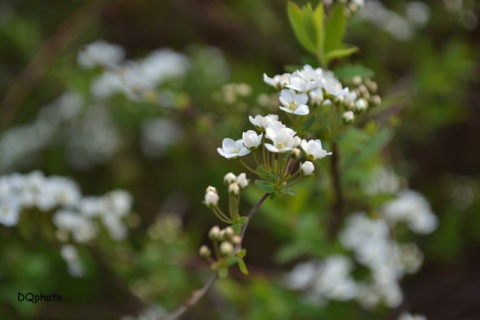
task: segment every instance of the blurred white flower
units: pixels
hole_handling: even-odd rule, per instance
[[[97,66],[104,67],[113,67],[120,63],[124,58],[125,54],[123,48],[119,47],[121,46],[111,44],[101,40],[99,40],[86,46],[79,52],[78,57],[78,62],[81,67],[86,68],[92,68]]]
[[[404,312],[396,319],[399,320],[426,320],[428,319],[424,316],[419,314],[415,314],[415,315],[405,312]]]

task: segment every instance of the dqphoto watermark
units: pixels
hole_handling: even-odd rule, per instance
[[[20,293],[19,291],[17,300],[20,302],[26,301],[29,302],[36,304],[38,302],[59,302],[63,299],[62,295],[53,293],[54,294],[46,294],[42,293],[38,294],[35,294],[31,292],[25,293]]]

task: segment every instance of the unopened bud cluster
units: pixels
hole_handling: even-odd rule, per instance
[[[358,76],[353,77],[353,78],[343,81],[351,90],[350,95],[350,99],[345,99],[342,101],[335,101],[342,104],[345,110],[342,116],[344,123],[348,124],[353,122],[355,118],[355,115],[364,113],[368,108],[379,105],[381,102],[381,97],[377,94],[378,86],[376,82],[367,78],[364,79]]]
[[[224,179],[224,183],[228,186],[228,190],[229,194],[238,195],[240,194],[240,190],[241,190],[247,187],[249,183],[249,181],[246,177],[246,173],[242,173],[237,176],[230,172],[225,175]]]
[[[226,256],[230,256],[234,255],[237,248],[241,243],[241,237],[238,235],[236,235],[232,227],[228,227],[221,229],[217,226],[213,226],[210,230],[208,235],[210,239],[214,244],[214,245],[219,251],[221,257],[216,257],[219,259]],[[200,247],[199,254],[202,258],[209,260],[211,256],[211,250],[205,245]]]

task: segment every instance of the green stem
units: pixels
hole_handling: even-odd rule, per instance
[[[254,170],[243,161],[243,159],[240,159],[240,161],[245,168],[251,172],[255,174],[256,174],[258,173]]]

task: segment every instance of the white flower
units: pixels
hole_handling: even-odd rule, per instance
[[[18,222],[20,211],[20,205],[17,199],[13,198],[8,198],[10,199],[1,199],[0,202],[0,224],[2,224],[9,227],[16,225]]]
[[[317,88],[309,92],[309,98],[312,104],[319,105],[323,102],[324,98],[323,91],[319,88]]]
[[[207,191],[205,195],[204,203],[209,207],[212,208],[212,207],[216,207],[218,204],[219,197],[217,193],[212,191]]]
[[[292,76],[290,79],[289,84],[288,84],[284,86],[288,88],[300,92],[307,92],[313,89],[318,85],[316,81],[314,80],[307,80],[299,76]]]
[[[277,153],[281,153],[291,151],[295,146],[296,139],[294,137],[295,132],[289,128],[285,128],[277,130],[272,129],[269,133],[270,126],[267,130],[267,134],[272,141],[273,144],[265,143],[265,147],[271,152]]]
[[[312,283],[315,279],[319,271],[319,264],[315,261],[307,261],[309,262],[298,263],[293,269],[293,270],[288,273],[286,280],[286,284],[288,288],[295,289],[307,289]]]
[[[249,183],[249,181],[246,177],[246,174],[244,173],[240,173],[242,174],[238,175],[237,179],[236,183],[237,182],[241,189],[243,189],[247,187]]]
[[[330,155],[333,153],[325,151],[322,147],[322,145],[320,140],[316,139],[317,140],[309,140],[311,141],[303,140],[301,142],[301,146],[307,155],[308,160],[314,160],[321,159],[328,155]]]
[[[278,119],[278,115],[275,115],[271,114],[264,117],[260,115],[255,116],[255,118],[249,115],[249,119],[252,124],[257,127],[263,129],[265,129],[275,122],[279,122]]]
[[[409,313],[404,312],[396,319],[399,320],[427,320],[427,318],[425,316],[417,314],[415,315],[413,315]]]
[[[231,173],[227,173],[224,177],[224,180],[225,184],[229,185],[230,184],[236,182],[237,178],[234,174],[230,172]]]
[[[306,104],[308,100],[308,96],[306,93],[294,94],[296,93],[292,90],[283,89],[279,99],[283,106],[280,106],[280,109],[286,112],[295,114],[300,115],[306,115],[309,113],[309,109]]]
[[[419,193],[411,190],[405,190],[399,193],[398,198],[388,203],[380,209],[386,219],[393,223],[402,221],[406,223],[409,229],[416,233],[425,234],[433,232],[436,228],[438,224],[437,218],[431,210],[430,206],[426,199]]]
[[[78,63],[84,68],[91,68],[97,66],[108,67],[112,67],[116,65],[123,60],[124,56],[124,50],[119,46],[110,44],[104,41],[97,41],[88,45],[81,50],[78,55]]]
[[[249,151],[243,144],[243,143],[242,139],[235,141],[234,140],[229,138],[225,138],[222,143],[222,148],[217,148],[218,153],[224,157],[228,159],[233,158],[237,158],[245,155],[250,153],[250,149]]]
[[[347,111],[343,113],[342,117],[345,123],[350,123],[354,121],[354,115],[353,111]]]
[[[296,132],[289,128],[279,121],[277,121],[268,126],[265,131],[266,131],[265,137],[271,140],[277,135],[281,133],[282,134],[287,134],[293,137],[296,133]]]
[[[306,161],[301,165],[300,170],[301,170],[303,175],[306,176],[312,175],[314,171],[315,168],[313,163],[309,161]]]
[[[255,150],[261,143],[263,136],[263,134],[258,135],[255,131],[251,130],[247,130],[249,131],[242,133],[242,138],[244,146],[250,150]]]
[[[276,75],[272,78],[269,77],[265,74],[263,74],[263,79],[266,84],[267,82],[267,84],[277,88],[280,88],[286,85],[289,81],[290,76],[289,74],[277,75]]]

